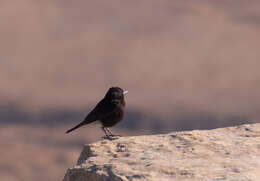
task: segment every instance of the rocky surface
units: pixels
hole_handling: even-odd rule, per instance
[[[175,132],[162,135],[155,135],[131,137],[123,137],[112,141],[106,140],[102,140],[93,144],[85,145],[76,166],[67,170],[64,181],[105,181],[144,180],[165,181],[186,180],[199,181],[203,180],[208,181],[260,181],[260,124],[253,124],[251,125],[243,125],[234,127],[222,128],[212,130]]]

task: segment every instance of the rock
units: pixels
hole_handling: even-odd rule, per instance
[[[179,132],[174,132],[169,134],[129,137],[123,137],[112,141],[104,140],[91,144],[85,145],[76,166],[67,170],[64,181],[127,181],[125,180],[136,181],[142,180],[149,181],[181,181],[185,180],[200,181],[260,181],[260,124],[253,124],[251,125],[243,125],[234,127],[222,128],[211,130],[199,130]]]

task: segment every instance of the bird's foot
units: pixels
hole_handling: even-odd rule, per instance
[[[102,137],[104,139],[110,140],[114,140],[119,139],[113,135],[114,136],[110,135],[109,136],[107,135]]]
[[[112,137],[122,137],[122,135],[109,135]]]

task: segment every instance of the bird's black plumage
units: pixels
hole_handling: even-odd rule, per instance
[[[113,126],[123,119],[125,107],[125,104],[124,95],[128,92],[118,87],[111,87],[107,92],[105,96],[96,106],[86,117],[83,121],[76,126],[65,132],[68,133],[82,126],[96,121],[100,121],[102,125],[102,128],[105,133],[107,137],[114,136],[110,130],[107,128]]]

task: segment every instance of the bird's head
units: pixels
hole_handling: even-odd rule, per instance
[[[118,87],[111,87],[107,92],[105,98],[112,99],[124,99],[124,95],[128,93],[128,91],[124,91],[124,90]]]

